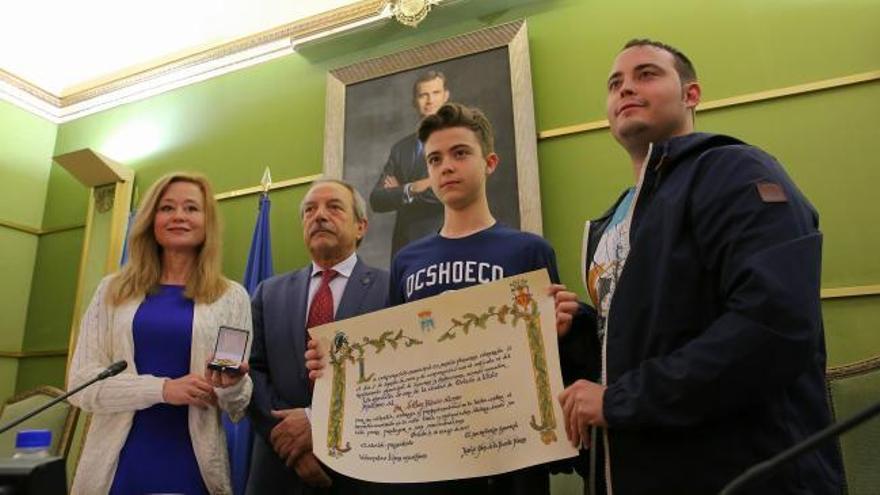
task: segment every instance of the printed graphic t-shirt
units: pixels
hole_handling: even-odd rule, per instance
[[[604,339],[609,308],[614,291],[630,250],[629,235],[631,220],[630,212],[636,189],[631,188],[615,209],[613,215],[600,239],[591,262],[588,277],[588,291],[598,316],[598,329],[600,341]]]
[[[436,234],[424,238],[408,245],[398,253],[392,262],[389,301],[392,306],[440,294],[449,290],[456,290],[543,268],[548,270],[551,281],[558,283],[559,279],[555,253],[548,242],[536,235],[497,224],[466,237],[452,239]]]

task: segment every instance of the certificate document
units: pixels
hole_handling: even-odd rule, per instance
[[[492,475],[577,455],[566,436],[563,415],[557,396],[563,390],[557,346],[554,300],[546,293],[550,282],[545,269],[405,304],[400,306],[314,328],[310,331],[327,357],[323,375],[315,384],[311,416],[314,453],[329,468],[351,477],[376,482],[424,482]]]

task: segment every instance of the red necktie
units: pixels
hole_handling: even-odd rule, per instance
[[[319,287],[312,300],[307,319],[307,328],[310,328],[334,321],[333,295],[328,283],[339,274],[335,270],[329,269],[321,272],[321,281]],[[307,331],[307,341],[309,339]]]
[[[318,289],[313,298],[309,309],[307,321],[307,329],[334,321],[334,316],[333,297],[332,292],[329,286],[329,282],[339,274],[335,270],[329,269],[321,272],[321,281]],[[314,382],[309,379],[309,389],[311,393],[314,386]],[[307,330],[305,333],[306,345],[311,338]]]

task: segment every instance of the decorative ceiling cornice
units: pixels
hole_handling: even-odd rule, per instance
[[[281,40],[288,39],[292,41],[329,31],[373,17],[380,16],[389,0],[365,0],[357,3],[303,19],[275,28],[255,34],[191,55],[165,63],[159,66],[119,78],[96,87],[81,91],[61,98],[61,108],[65,107],[165,75],[213,61]]]
[[[42,89],[37,86],[0,68],[0,81],[16,89],[32,96],[44,102],[57,107],[61,107],[62,103],[60,98]]]
[[[202,80],[208,77],[280,55],[291,53],[293,44],[388,17],[391,0],[363,0],[356,3],[309,17],[148,68],[134,72],[68,95],[55,95],[0,68],[0,96],[5,98],[55,122],[63,122],[120,104],[157,93],[156,86],[171,88],[185,84],[189,81]]]

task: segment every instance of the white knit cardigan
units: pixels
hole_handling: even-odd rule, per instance
[[[99,495],[108,493],[115,473],[120,452],[127,438],[135,412],[163,402],[163,384],[166,378],[138,373],[134,360],[132,325],[134,316],[143,299],[137,298],[116,306],[106,304],[106,291],[111,276],[102,280],[82,320],[76,347],[68,374],[68,385],[71,389],[93,378],[112,362],[125,359],[129,367],[118,375],[92,385],[70,398],[70,402],[93,415],[71,490],[74,495]],[[252,331],[252,325],[249,296],[241,285],[231,281],[228,289],[218,300],[210,304],[194,304],[190,369],[192,373],[204,374],[206,362],[213,353],[219,326],[224,325]],[[188,422],[190,435],[200,472],[209,492],[213,494],[232,494],[226,440],[218,408],[202,408],[189,406]],[[252,380],[246,375],[237,385],[224,389],[215,388],[220,408],[228,413],[234,422],[244,416],[252,391]]]

